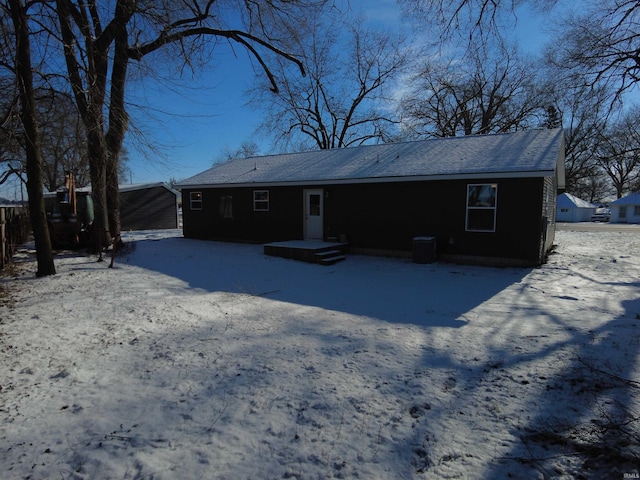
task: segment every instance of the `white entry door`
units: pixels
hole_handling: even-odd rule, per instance
[[[305,229],[304,234],[305,239],[323,240],[323,189],[304,190],[304,207],[305,221],[304,225]]]

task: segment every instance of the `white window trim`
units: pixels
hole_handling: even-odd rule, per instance
[[[194,192],[190,192],[190,209],[193,210],[202,210],[203,208],[203,199],[202,192],[200,191],[196,191]],[[199,199],[194,199],[194,194],[199,195]],[[200,204],[197,207],[196,204]]]
[[[254,211],[268,212],[270,209],[270,199],[269,190],[254,190],[253,193],[253,203]],[[262,193],[266,193],[266,200],[258,200],[256,197],[257,194],[261,194]],[[257,205],[260,204],[266,204],[266,208],[258,208]]]
[[[496,230],[497,205],[498,199],[497,200],[498,193],[497,191],[498,187],[497,183],[478,183],[476,184],[467,184],[466,204],[465,215],[465,230],[469,232],[494,233]],[[495,189],[495,197],[494,206],[487,207],[477,206],[469,206],[469,199],[470,187],[474,187],[476,186],[487,186],[491,187]],[[493,210],[493,228],[489,230],[490,229],[473,229],[469,227],[468,223],[470,210]]]

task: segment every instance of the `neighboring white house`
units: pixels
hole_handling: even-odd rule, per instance
[[[592,216],[596,210],[596,206],[588,202],[568,193],[559,194],[557,201],[556,220],[558,222],[586,222],[590,221]]]
[[[610,203],[611,213],[611,219],[613,222],[624,223],[631,223],[640,224],[640,191],[626,196]]]

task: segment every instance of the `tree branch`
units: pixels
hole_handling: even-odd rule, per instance
[[[169,34],[165,30],[155,39],[143,45],[138,45],[128,48],[128,54],[129,58],[139,60],[144,56],[168,44],[177,42],[185,38],[203,35],[207,35],[226,38],[234,41],[242,45],[249,50],[254,57],[260,64],[264,71],[267,75],[272,86],[271,90],[278,93],[278,87],[273,74],[266,64],[261,56],[252,44],[257,44],[296,64],[304,77],[305,71],[303,63],[293,55],[285,52],[266,41],[249,33],[239,30],[225,30],[208,27],[196,27]]]

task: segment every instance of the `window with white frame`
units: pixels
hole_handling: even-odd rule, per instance
[[[203,203],[202,198],[202,192],[190,192],[190,209],[193,210],[202,210]]]
[[[496,226],[497,184],[469,184],[467,190],[466,227],[466,231],[489,232],[495,232]]]
[[[254,211],[269,211],[269,190],[253,190]]]

